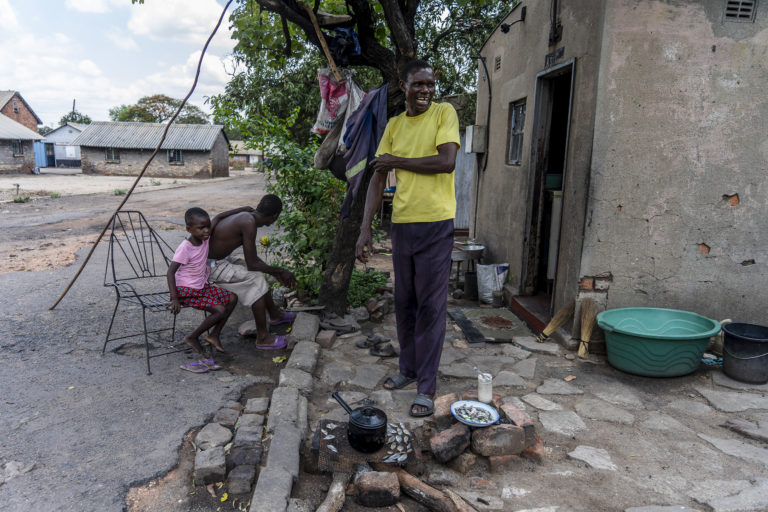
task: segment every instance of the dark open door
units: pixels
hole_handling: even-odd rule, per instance
[[[46,167],[55,167],[56,165],[55,157],[54,144],[52,143],[45,143]]]

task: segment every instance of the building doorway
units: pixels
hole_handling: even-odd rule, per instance
[[[555,286],[562,214],[563,188],[567,174],[566,165],[572,100],[574,65],[576,61],[572,60],[537,74],[532,137],[526,231],[526,240],[521,278],[521,293],[528,297],[529,307],[541,316],[551,317],[553,291]]]

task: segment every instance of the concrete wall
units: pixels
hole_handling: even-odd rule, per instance
[[[228,158],[225,138],[220,134],[213,146],[212,151],[183,151],[183,163],[168,163],[167,158],[167,152],[162,149],[153,160],[144,176],[163,177],[189,177],[200,178],[225,177],[229,175]],[[84,173],[116,175],[138,175],[152,153],[152,150],[120,150],[120,162],[106,162],[104,148],[98,148],[81,146],[81,164]]]
[[[608,307],[653,306],[686,309],[712,317],[768,324],[766,301],[768,285],[768,118],[768,2],[759,2],[755,23],[722,22],[723,0],[686,1],[616,0],[606,3],[594,142],[589,217],[585,234],[581,275],[590,276],[610,272],[614,277],[607,294]]]
[[[26,106],[19,95],[16,92],[13,97],[0,110],[0,114],[4,115],[28,128],[36,133],[38,132],[38,125],[37,120],[30,110]],[[15,99],[17,103],[18,112],[14,112],[13,104]]]
[[[491,79],[492,99],[489,144],[489,158],[486,169],[482,172],[482,161],[477,167],[476,186],[479,186],[474,237],[488,248],[483,258],[487,262],[509,262],[513,286],[519,286],[523,267],[525,243],[529,210],[528,197],[532,171],[531,145],[533,130],[537,74],[567,61],[575,59],[572,116],[563,190],[563,222],[555,290],[555,308],[574,297],[577,291],[591,152],[599,59],[603,1],[598,0],[561,0],[560,5],[560,18],[563,29],[562,39],[554,46],[549,46],[550,11],[551,3],[547,1],[524,1],[513,10],[504,22],[509,24],[519,19],[522,6],[528,7],[526,21],[511,26],[507,34],[497,29],[480,52],[486,59]],[[520,165],[507,165],[509,104],[526,98],[526,118],[523,142],[523,157]],[[488,89],[484,71],[479,67],[477,124],[485,125],[488,102]],[[561,47],[564,54],[548,67],[545,62],[545,56]],[[495,70],[496,57],[500,59],[500,70]]]
[[[34,156],[33,141],[22,141],[23,149],[23,156],[13,156],[13,146],[11,140],[0,140],[0,173],[11,173],[22,172],[29,173],[33,171],[34,167]]]

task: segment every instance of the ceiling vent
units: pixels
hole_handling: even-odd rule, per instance
[[[724,17],[725,21],[742,22],[754,22],[757,4],[757,0],[725,0]]]

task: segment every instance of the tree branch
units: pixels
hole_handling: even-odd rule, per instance
[[[286,57],[290,57],[292,50],[292,44],[290,32],[287,21],[285,16],[281,16],[281,20],[283,31],[285,37],[286,43],[284,52]]]
[[[406,22],[406,13],[402,11],[403,6],[396,0],[380,0],[388,26],[394,43],[398,51],[397,59],[401,61],[411,60],[416,58],[416,44],[414,37],[413,24]],[[412,2],[417,5],[419,2]]]

